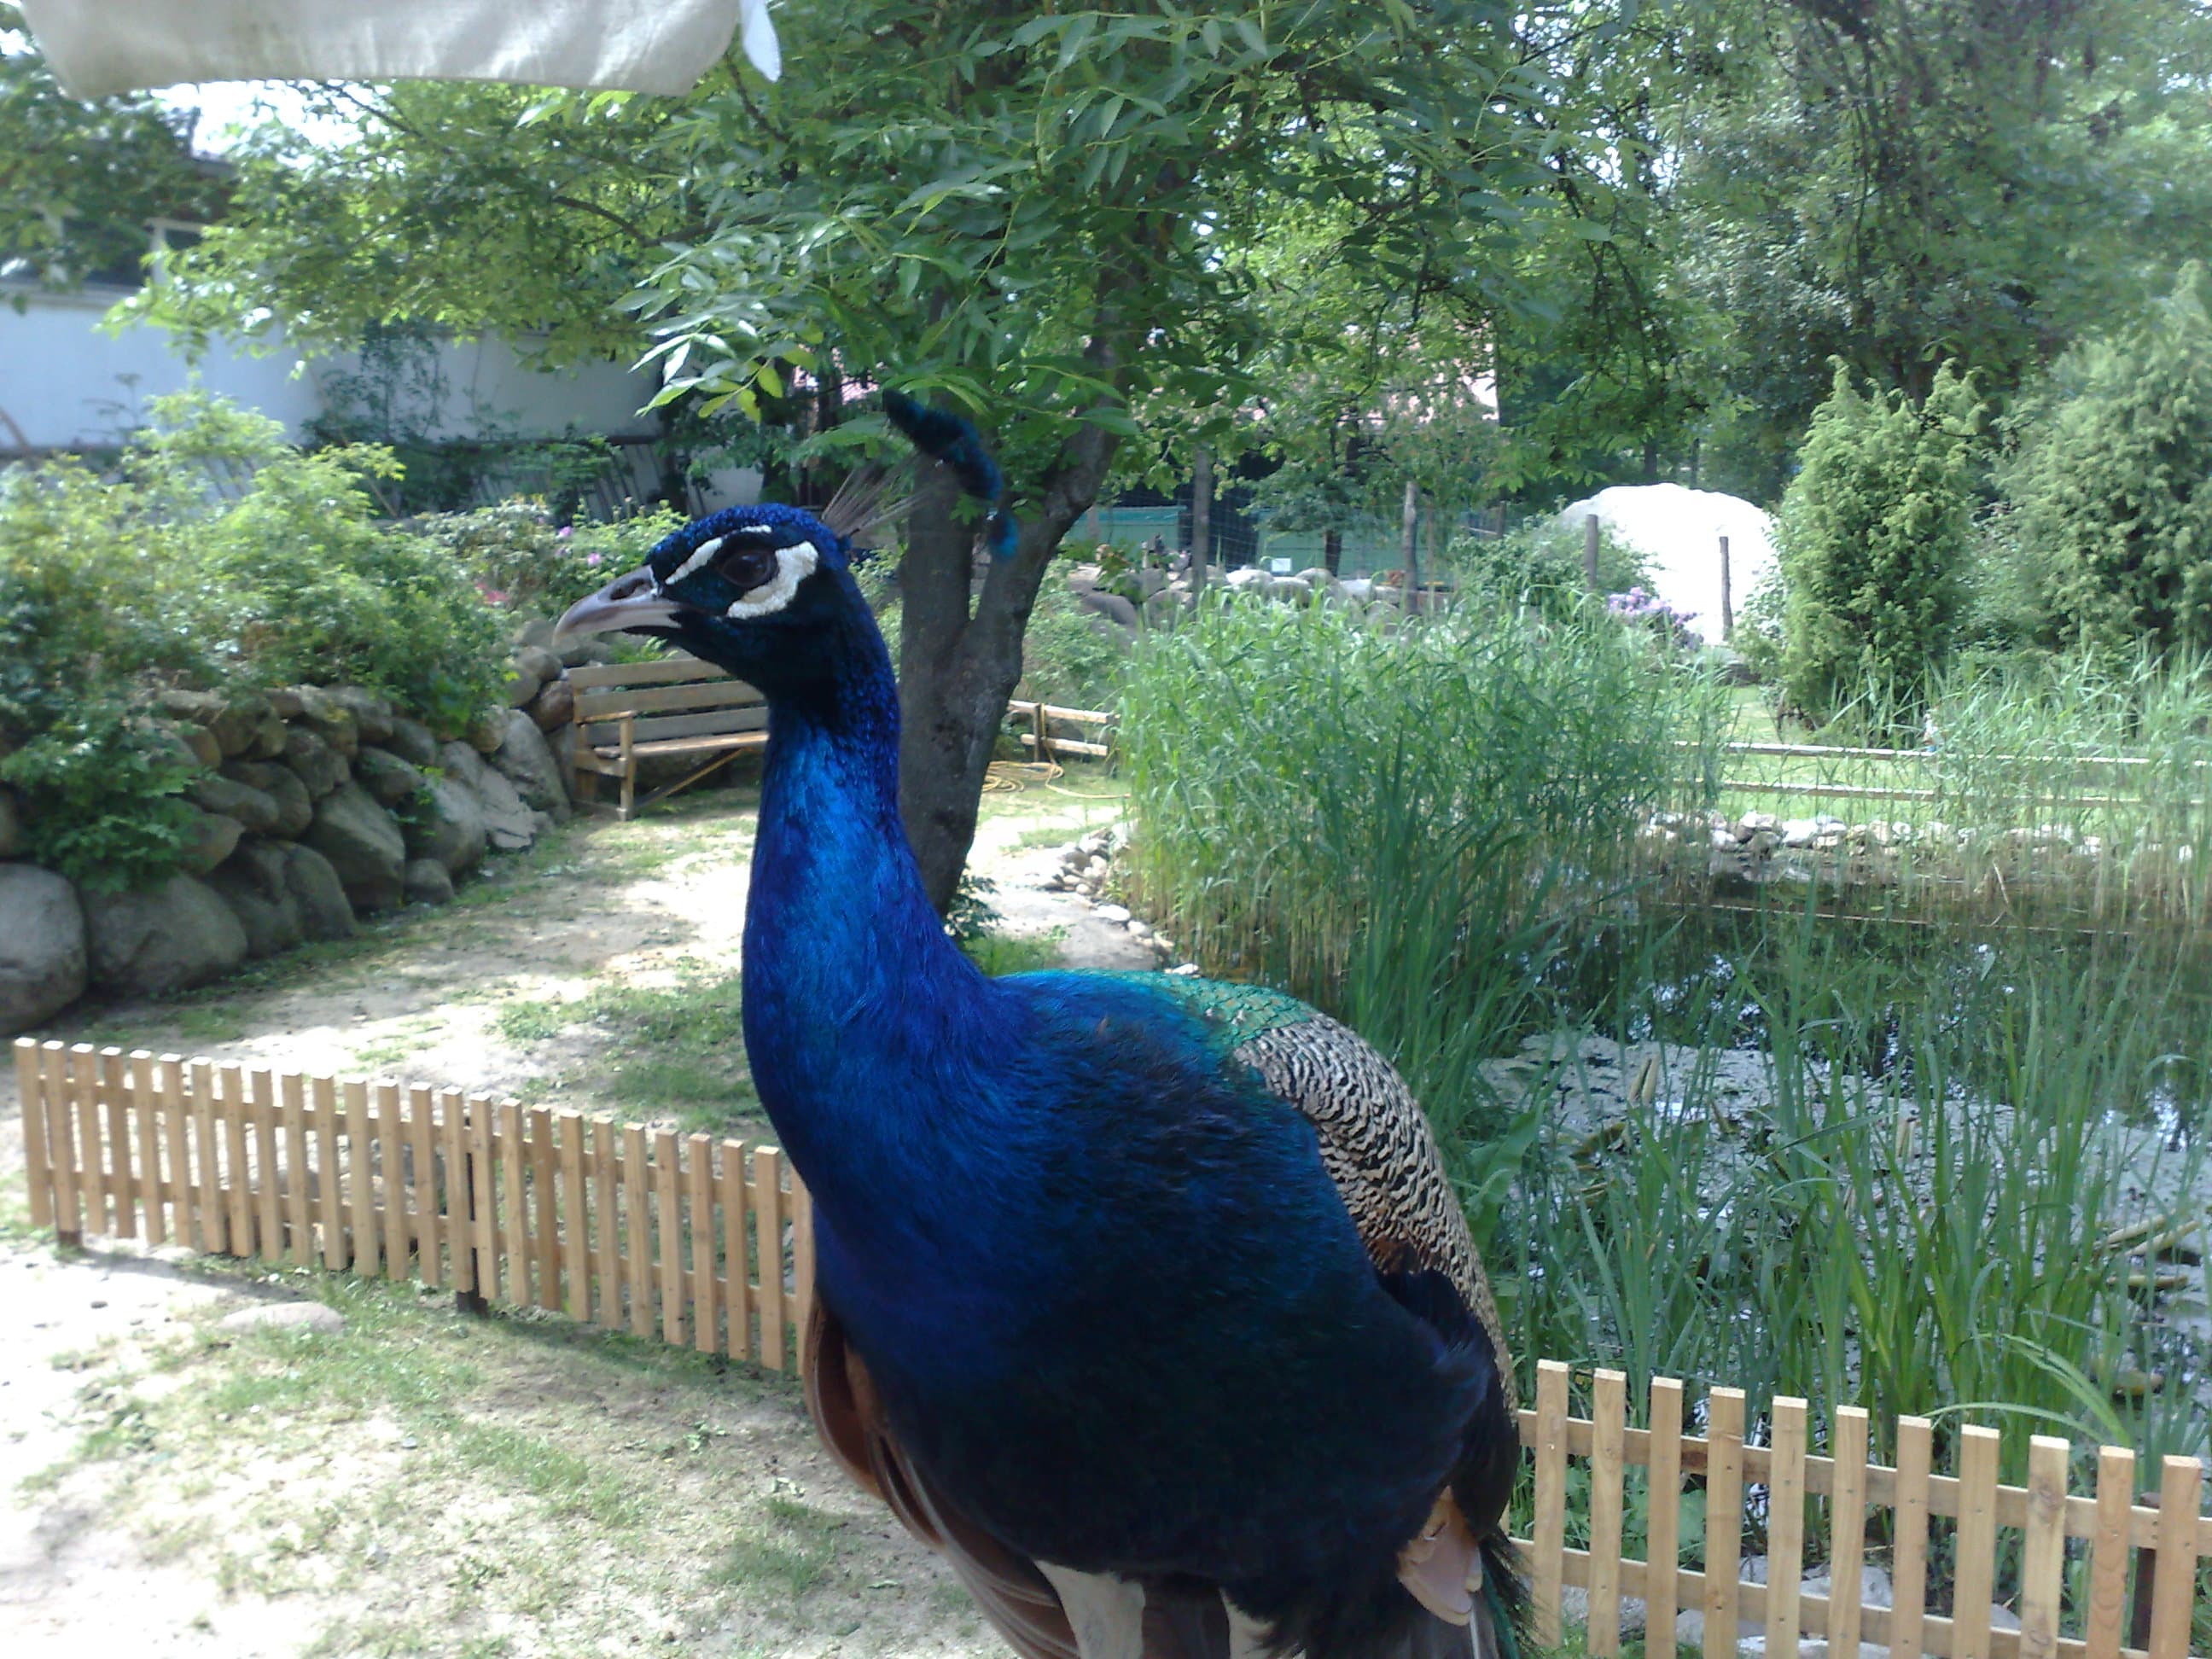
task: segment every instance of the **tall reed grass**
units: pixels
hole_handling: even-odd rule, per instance
[[[1526,1015],[1544,967],[1581,918],[1621,890],[1635,871],[1637,825],[1654,809],[1698,805],[1712,771],[1684,765],[1674,743],[1687,732],[1716,745],[1727,712],[1723,690],[1604,619],[1556,623],[1526,615],[1450,617],[1382,632],[1331,610],[1221,604],[1142,646],[1124,684],[1121,729],[1136,836],[1131,877],[1140,899],[1210,972],[1289,988],[1355,1025],[1393,1057],[1429,1106],[1448,1148],[1470,1147],[1494,1135],[1502,1123],[1478,1068]]]

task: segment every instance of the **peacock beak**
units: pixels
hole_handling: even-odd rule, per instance
[[[658,580],[648,567],[641,567],[619,577],[571,606],[556,624],[555,637],[568,635],[583,635],[613,631],[669,628],[677,622],[678,606],[661,594]]]

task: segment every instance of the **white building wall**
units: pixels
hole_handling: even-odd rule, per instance
[[[196,377],[200,386],[279,420],[295,441],[323,406],[322,383],[329,375],[357,370],[357,360],[344,353],[304,362],[272,331],[259,356],[218,342],[195,365],[187,362],[160,330],[139,325],[112,335],[98,326],[103,314],[122,295],[113,289],[59,294],[0,286],[0,452],[108,447],[141,422],[147,398],[182,389]],[[529,368],[507,342],[492,338],[441,345],[439,360],[448,392],[434,436],[462,439],[493,432],[501,436],[648,435],[656,421],[639,412],[657,388],[653,377],[611,362],[550,374]]]

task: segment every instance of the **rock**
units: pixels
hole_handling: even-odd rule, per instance
[[[185,830],[185,840],[179,854],[184,869],[195,875],[207,873],[230,856],[244,833],[244,826],[235,818],[188,807],[194,816]]]
[[[334,696],[319,688],[297,687],[303,701],[301,722],[337,753],[349,759],[358,751],[362,738],[351,711]]]
[[[281,816],[277,802],[267,793],[232,777],[212,774],[195,779],[186,792],[190,799],[205,811],[222,814],[235,820],[247,831],[265,834],[274,830]]]
[[[161,690],[156,699],[156,706],[165,714],[179,720],[205,726],[211,725],[224,714],[227,701],[220,695],[213,692],[180,689]]]
[[[530,806],[552,814],[556,821],[566,821],[570,809],[560,774],[545,738],[532,717],[520,708],[509,712],[504,739],[490,757],[491,765],[513,785],[523,801]]]
[[[326,941],[350,937],[356,929],[356,915],[335,868],[325,856],[307,845],[291,842],[284,848],[283,886],[286,895],[297,907],[301,933],[307,941]]]
[[[453,876],[460,875],[482,862],[487,846],[487,831],[482,806],[476,794],[456,778],[443,775],[431,781],[422,805],[410,814],[402,826],[405,847],[410,860],[434,859]]]
[[[287,844],[257,837],[246,840],[230,859],[209,878],[209,884],[228,907],[244,930],[249,956],[258,960],[298,946],[304,936],[299,902],[286,888]]]
[[[295,839],[305,832],[313,818],[313,800],[301,778],[286,766],[269,762],[238,761],[226,764],[222,775],[268,797],[275,805],[276,816],[270,832],[287,839]]]
[[[86,988],[88,960],[87,924],[76,888],[62,876],[36,866],[21,863],[0,866],[0,1034],[12,1035],[46,1019],[82,995]]]
[[[330,688],[328,696],[350,716],[362,743],[383,744],[392,737],[395,727],[395,714],[388,699],[363,687],[348,684]]]
[[[526,707],[536,697],[544,683],[544,678],[525,668],[518,662],[512,669],[512,677],[505,687],[502,694],[509,708],[520,708]]]
[[[525,642],[516,652],[514,660],[518,668],[536,675],[541,682],[550,682],[562,678],[563,667],[557,656],[541,641]]]
[[[289,729],[285,722],[271,711],[257,724],[253,738],[244,752],[245,757],[256,760],[275,759],[283,753]]]
[[[1133,631],[1139,625],[1139,614],[1130,601],[1118,594],[1099,592],[1085,592],[1077,594],[1079,604],[1085,609],[1103,616],[1120,627]]]
[[[280,718],[289,721],[300,718],[304,711],[304,703],[299,688],[280,688],[265,693],[271,708]]]
[[[202,768],[201,750],[186,736],[187,731],[197,732],[197,741],[203,745],[212,744],[212,738],[204,729],[183,727],[173,723],[155,721],[147,723],[140,729],[149,743],[149,758],[165,759],[188,773]]]
[[[93,980],[102,987],[129,994],[157,995],[196,986],[227,972],[246,959],[248,942],[240,922],[210,885],[190,876],[178,875],[150,890],[111,895],[87,893],[84,901]]]
[[[1133,918],[1126,925],[1127,930],[1132,937],[1142,940],[1152,939],[1152,930],[1148,924]]]
[[[1116,904],[1105,904],[1097,907],[1096,915],[1103,921],[1115,923],[1126,923],[1132,920],[1132,913],[1125,907]]]
[[[496,750],[504,738],[506,727],[504,708],[486,711],[472,720],[463,734],[465,741],[480,754],[487,755]]]
[[[449,776],[459,781],[477,800],[489,846],[498,850],[511,851],[526,848],[534,838],[531,811],[505,775],[486,765],[473,744],[450,741],[440,751]]]
[[[556,619],[550,617],[518,616],[509,631],[509,641],[514,647],[532,647],[550,648],[554,643]]]
[[[1802,848],[1812,847],[1820,832],[1817,823],[1810,819],[1790,819],[1781,825],[1782,843],[1785,848]]]
[[[353,769],[355,777],[380,805],[391,809],[424,790],[428,781],[420,769],[385,749],[364,746],[356,758]]]
[[[394,716],[392,731],[383,744],[401,758],[419,768],[436,764],[438,758],[439,742],[427,726],[404,716]]]
[[[410,860],[403,869],[403,884],[406,900],[411,903],[444,904],[451,902],[455,894],[453,881],[443,863],[434,856]]]
[[[27,845],[19,799],[12,790],[0,787],[0,859],[9,859],[21,855]]]
[[[220,711],[209,724],[225,758],[235,758],[245,755],[260,735],[264,721],[276,717],[267,700],[258,694],[249,693],[224,700]]]
[[[565,668],[605,664],[613,661],[611,648],[604,638],[595,635],[573,636],[562,637],[552,647],[555,655]]]
[[[1879,1565],[1866,1564],[1862,1565],[1860,1576],[1860,1600],[1863,1606],[1887,1609],[1893,1605],[1892,1583],[1888,1574]],[[1827,1598],[1831,1595],[1832,1580],[1830,1570],[1825,1566],[1818,1571],[1803,1578],[1801,1584],[1801,1595]]]
[[[228,1314],[216,1322],[217,1328],[233,1333],[261,1330],[302,1330],[325,1335],[341,1334],[346,1328],[346,1318],[331,1307],[317,1302],[286,1302],[260,1304]]]
[[[398,905],[404,896],[402,873],[406,851],[399,825],[361,785],[349,781],[318,801],[314,820],[304,841],[328,860],[355,911],[374,911]]]
[[[184,746],[198,767],[212,769],[222,763],[222,751],[214,734],[207,726],[191,723],[163,722],[160,727]]]
[[[1620,1598],[1619,1633],[1624,1639],[1642,1637],[1645,1625],[1645,1604],[1641,1598],[1625,1595]],[[1565,1585],[1561,1591],[1561,1608],[1563,1618],[1570,1624],[1586,1628],[1589,1621],[1589,1594],[1586,1589]]]
[[[552,733],[570,724],[574,718],[575,701],[573,690],[566,678],[547,681],[528,707],[530,716],[541,732]]]
[[[336,752],[322,737],[305,725],[289,727],[283,763],[299,778],[312,799],[318,800],[349,782],[351,766],[344,757]]]

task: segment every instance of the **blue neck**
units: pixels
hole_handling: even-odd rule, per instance
[[[898,815],[897,709],[890,665],[879,636],[863,612],[830,647],[828,676],[817,690],[770,697],[771,732],[744,939],[744,1031],[755,1086],[825,1221],[848,1237],[886,1231],[911,1246],[913,1228],[934,1231],[911,1204],[957,1203],[957,1191],[931,1190],[931,1171],[957,1189],[965,1150],[990,1135],[991,1102],[962,1079],[960,1061],[1002,1039],[1003,997],[951,942],[927,900]]]

